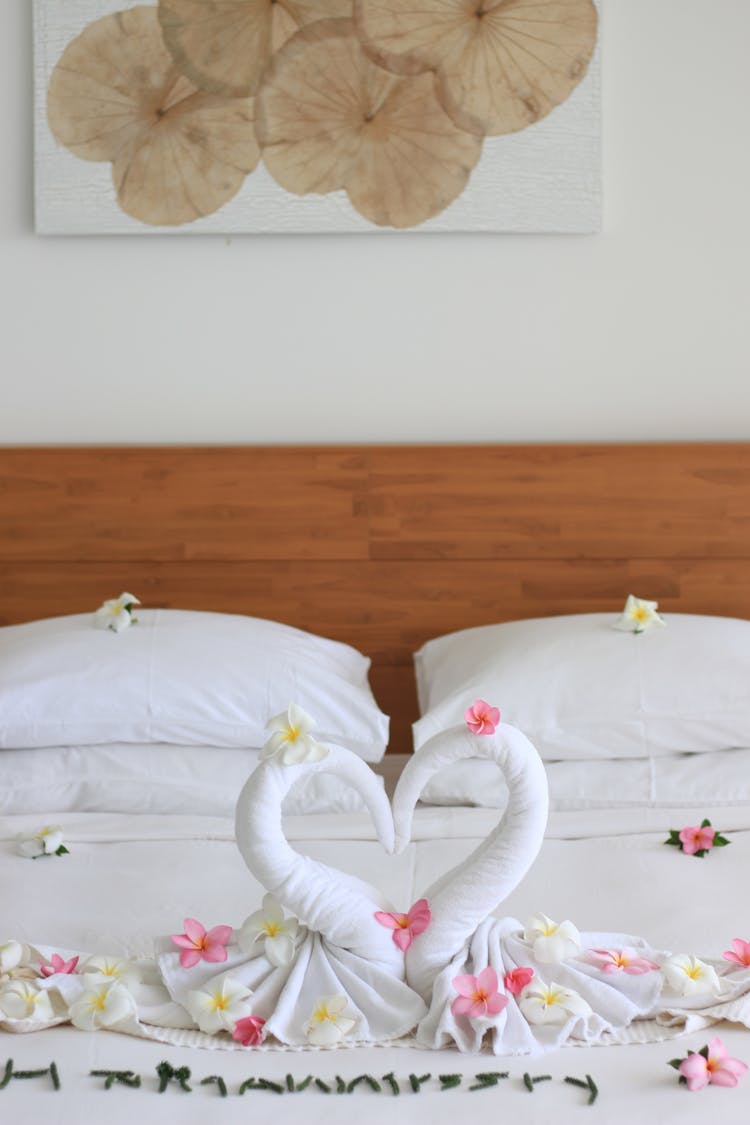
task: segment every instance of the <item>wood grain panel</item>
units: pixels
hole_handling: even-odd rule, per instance
[[[287,448],[126,448],[0,449],[0,622],[6,624],[69,612],[92,612],[102,599],[131,588],[147,605],[245,613],[279,620],[352,644],[373,658],[372,681],[379,703],[392,717],[392,750],[409,751],[409,725],[417,715],[411,655],[426,639],[443,633],[497,621],[552,614],[597,611],[618,612],[628,592],[659,599],[662,610],[750,616],[750,444],[729,445]]]

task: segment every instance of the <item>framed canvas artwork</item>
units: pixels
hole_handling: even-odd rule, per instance
[[[34,0],[36,111],[36,214],[39,233],[315,232],[382,231],[592,232],[599,229],[601,208],[599,19],[601,0],[151,0]]]

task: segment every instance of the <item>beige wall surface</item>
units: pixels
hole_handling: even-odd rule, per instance
[[[750,4],[741,0],[605,0],[603,7],[604,231],[599,235],[448,235],[440,234],[38,238],[32,231],[32,49],[30,0],[3,0],[0,9],[0,93],[4,141],[0,197],[0,442],[307,442],[745,439],[750,437],[750,146],[748,139]]]

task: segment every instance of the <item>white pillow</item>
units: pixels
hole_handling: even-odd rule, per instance
[[[0,815],[46,815],[67,812],[96,812],[233,817],[240,790],[259,762],[259,751],[196,746],[112,744],[97,746],[0,750]],[[365,806],[359,794],[337,776],[320,772],[297,781],[284,801],[283,812],[288,815],[360,812]]]
[[[665,626],[634,634],[613,629],[617,614],[588,614],[526,620],[472,629],[438,638],[425,644],[415,657],[421,716],[414,728],[414,741],[417,748],[433,735],[462,721],[465,711],[478,697],[500,708],[503,720],[523,730],[545,760],[571,759],[640,758],[683,752],[705,752],[750,745],[750,622],[740,619],[669,614]]]
[[[0,747],[20,748],[149,742],[258,748],[267,740],[267,720],[286,710],[290,702],[297,703],[317,720],[316,739],[344,746],[371,762],[383,756],[388,738],[388,718],[379,711],[366,680],[370,661],[349,646],[270,621],[242,616],[172,610],[137,610],[138,623],[119,633],[93,628],[93,614],[63,617],[0,629]]]

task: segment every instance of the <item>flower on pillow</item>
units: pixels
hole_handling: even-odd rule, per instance
[[[670,829],[669,838],[663,842],[668,845],[677,846],[683,853],[700,858],[705,857],[713,848],[727,846],[730,842],[723,834],[712,827],[710,820],[704,818],[699,826],[687,826],[680,830]]]
[[[127,592],[123,592],[118,598],[105,601],[95,613],[94,623],[96,628],[107,629],[118,633],[130,627],[130,625],[137,622],[137,618],[133,616],[133,607],[142,604],[135,596]]]
[[[62,828],[58,825],[44,827],[35,833],[19,833],[16,837],[16,849],[19,855],[34,859],[48,855],[62,856],[69,853],[69,849],[64,845]]]
[[[495,733],[497,725],[500,721],[500,710],[481,699],[477,699],[466,711],[464,717],[466,723],[472,733],[480,735],[490,735]]]
[[[614,628],[636,634],[642,633],[653,627],[666,625],[663,619],[658,613],[658,602],[640,599],[631,594],[627,598],[622,615],[614,624]]]
[[[329,754],[328,748],[315,741],[310,732],[316,725],[315,720],[298,705],[291,703],[287,711],[269,720],[265,727],[272,733],[260,752],[261,760],[273,758],[285,765],[292,765],[304,762],[319,762]]]

